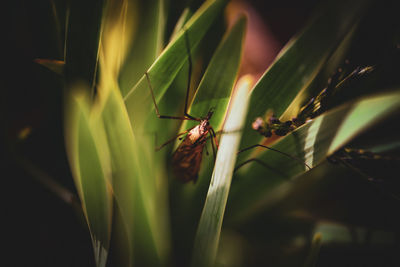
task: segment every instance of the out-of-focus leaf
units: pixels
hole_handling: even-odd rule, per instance
[[[310,251],[305,263],[303,266],[306,267],[312,267],[316,266],[317,261],[322,241],[322,234],[319,232],[317,232],[314,236],[312,241]]]
[[[362,244],[368,242],[368,246],[381,245],[388,245],[395,244],[395,233],[386,231],[382,231],[376,230],[371,232],[367,230],[369,229],[359,227],[355,228],[351,228],[345,225],[338,224],[332,223],[320,223],[316,226],[316,230],[320,232],[323,236],[322,245],[330,245],[347,244],[351,244],[358,241]],[[358,236],[356,240],[354,240],[354,235]]]
[[[147,70],[157,57],[161,51],[163,43],[164,24],[164,0],[152,0],[150,1],[138,1],[136,9],[141,11],[134,14],[138,17],[135,34],[135,37],[132,43],[128,48],[128,55],[122,68],[119,74],[119,83],[122,95],[125,96],[129,91],[143,75],[143,73]]]
[[[136,28],[135,13],[138,12],[134,1],[106,1],[101,22],[99,51],[98,55],[99,71],[96,88],[97,93],[90,110],[96,117],[90,119],[103,127],[102,133],[103,141],[99,144],[108,148],[111,167],[106,173],[112,177],[112,191],[115,199],[116,213],[118,217],[117,224],[113,229],[119,232],[115,235],[124,240],[116,240],[127,246],[121,249],[125,261],[124,265],[129,266],[136,264],[151,266],[165,265],[169,244],[167,216],[165,216],[167,208],[165,197],[164,186],[156,186],[162,184],[156,177],[157,162],[154,158],[154,154],[148,140],[143,137],[139,142],[133,131],[118,83],[118,78],[122,65],[125,60],[130,43]],[[77,184],[78,190],[84,191],[84,187]],[[97,73],[96,66],[93,73]],[[87,152],[78,151],[83,154]]]
[[[344,145],[357,135],[371,127],[381,120],[399,110],[400,106],[400,93],[390,93],[363,99],[353,103],[349,103],[320,116],[283,138],[272,147],[303,160],[310,166],[315,166],[340,147]],[[257,158],[267,164],[269,168],[252,162],[239,171],[240,176],[235,179],[232,185],[232,192],[229,207],[233,209],[228,214],[236,218],[243,218],[264,207],[273,205],[290,191],[291,179],[307,170],[307,166],[274,151],[265,150]]]
[[[131,130],[129,120],[126,124],[127,117],[124,113],[124,106],[118,100],[117,89],[111,88],[110,93],[102,108],[101,114],[104,124],[110,150],[110,155],[112,162],[113,192],[121,215],[124,224],[117,227],[125,227],[129,246],[127,250],[129,254],[129,259],[133,262],[134,236],[133,228],[136,222],[134,217],[137,197],[135,195],[138,176],[135,163],[137,160],[135,153],[135,138]],[[131,263],[127,263],[129,266]]]
[[[149,144],[149,140],[141,138],[139,142],[132,129],[123,100],[118,88],[111,88],[110,93],[102,108],[101,112],[104,123],[110,149],[110,156],[112,160],[113,190],[116,201],[124,224],[120,227],[125,227],[128,240],[131,246],[129,249],[131,259],[135,262],[140,262],[146,265],[156,266],[165,263],[169,243],[168,239],[167,228],[168,224],[166,218],[160,210],[168,210],[165,199],[165,187],[159,187],[155,185],[160,183],[155,174],[157,164],[154,158],[154,153]]]
[[[170,41],[172,41],[183,27],[187,21],[192,15],[192,13],[189,8],[185,8],[182,13],[175,26],[172,35],[171,33]]]
[[[132,125],[118,84],[119,74],[123,63],[126,58],[131,40],[127,33],[135,33],[136,25],[133,16],[139,11],[135,9],[135,5],[130,6],[128,2],[108,2],[103,22],[102,28],[101,49],[99,55],[100,72],[98,90],[98,104],[96,111],[100,114],[103,121],[109,147],[112,166],[113,190],[118,210],[121,224],[115,228],[124,233],[125,240],[118,240],[128,246],[124,248],[128,255],[124,255],[128,260],[125,265],[139,264],[149,266],[156,266],[165,264],[169,242],[166,217],[162,211],[168,210],[165,199],[165,186],[157,187],[161,182],[155,174],[157,163],[149,141],[139,129],[136,135],[133,130],[137,129],[137,125]],[[140,135],[140,142],[137,136]]]
[[[106,94],[106,90],[111,90],[117,80],[123,64],[126,60],[128,50],[137,29],[137,17],[138,9],[136,1],[123,0],[125,1],[106,1],[104,12],[101,23],[100,41],[98,58],[100,69],[100,75],[98,81],[99,86],[97,88],[99,95]]]
[[[82,204],[85,215],[91,234],[97,266],[105,266],[107,258],[111,232],[110,234],[112,218],[112,197],[110,183],[110,161],[107,144],[105,137],[104,129],[98,120],[92,120],[89,114],[90,104],[84,93],[76,92],[76,87],[74,93],[68,103],[68,109],[66,115],[66,123],[67,149],[70,163],[74,179]],[[78,88],[85,91],[86,89]]]

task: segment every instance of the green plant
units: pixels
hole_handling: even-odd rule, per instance
[[[235,247],[226,249],[230,238],[237,238],[237,234],[226,234],[219,246],[222,227],[251,238],[252,234],[248,227],[261,231],[260,227],[286,230],[306,216],[300,207],[292,204],[303,199],[299,192],[306,192],[322,181],[320,173],[327,174],[326,158],[371,130],[378,123],[398,114],[400,99],[397,82],[387,85],[380,83],[385,77],[385,60],[371,62],[378,71],[365,82],[361,79],[351,87],[354,94],[337,97],[334,107],[272,144],[274,148],[300,158],[315,169],[309,172],[298,162],[269,150],[241,153],[236,161],[237,149],[263,142],[264,138],[250,128],[255,117],[264,116],[270,110],[283,119],[290,119],[308,99],[319,91],[333,71],[349,56],[354,55],[365,21],[361,19],[368,13],[372,4],[367,1],[354,1],[346,4],[332,1],[322,6],[304,29],[287,44],[275,61],[250,91],[251,78],[244,78],[233,95],[232,91],[237,78],[247,18],[240,17],[234,26],[221,38],[223,24],[219,19],[228,1],[220,0],[209,0],[193,13],[189,8],[182,14],[172,33],[168,36],[164,19],[164,1],[118,1],[93,2],[93,13],[85,20],[79,6],[73,2],[66,13],[65,58],[61,61],[38,60],[38,62],[62,74],[65,82],[65,122],[66,144],[70,166],[87,224],[90,230],[97,266],[105,266],[110,249],[115,252],[114,261],[122,266],[139,265],[176,265],[211,266],[216,262],[221,264],[234,253]],[[223,129],[215,167],[213,157],[205,157],[198,182],[194,184],[181,184],[173,179],[168,166],[169,148],[154,153],[154,140],[166,140],[175,134],[194,126],[193,122],[187,120],[179,126],[174,121],[157,119],[144,72],[148,72],[162,114],[174,115],[182,112],[186,92],[187,60],[185,36],[187,33],[195,65],[193,87],[198,87],[191,97],[190,114],[202,117],[213,107],[215,111],[210,123],[217,130]],[[311,253],[298,253],[291,264],[314,263],[321,241],[318,237]],[[273,167],[269,169],[254,163],[249,164],[233,175],[235,164],[255,157]],[[297,231],[308,234],[320,219],[310,216]],[[83,36],[78,26],[86,20],[90,36]],[[371,149],[379,145],[366,138],[364,142]],[[398,142],[398,137],[386,143],[391,150]],[[213,34],[218,36],[216,44],[207,42]],[[239,264],[247,265],[245,257]],[[269,222],[263,216],[274,217]],[[163,42],[165,35],[171,41]]]

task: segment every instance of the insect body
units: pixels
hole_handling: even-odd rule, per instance
[[[210,127],[209,121],[213,113],[211,110],[206,117],[200,121],[200,124],[191,129],[173,154],[172,161],[172,165],[173,171],[176,177],[183,182],[187,182],[191,181],[196,182],[200,168],[201,164],[203,151],[206,144],[208,134],[212,135],[213,131],[211,125]]]
[[[287,134],[289,132],[295,129],[295,128],[292,121],[281,122],[278,118],[272,116],[270,117],[269,117],[267,122],[266,122],[260,117],[256,118],[256,119],[252,124],[252,128],[258,132],[262,135],[266,137],[270,137],[274,134],[279,136],[283,136]]]
[[[185,183],[191,181],[196,182],[202,161],[202,156],[205,145],[209,135],[211,138],[214,156],[215,157],[216,134],[209,122],[213,114],[212,110],[209,111],[206,117],[202,118],[198,118],[190,115],[187,111],[191,77],[191,73],[192,63],[190,54],[188,34],[186,31],[185,33],[186,46],[188,55],[188,79],[187,88],[184,111],[184,116],[176,117],[178,116],[170,116],[160,115],[153,91],[148,73],[145,73],[149,86],[157,117],[163,119],[191,120],[200,122],[197,126],[191,128],[179,134],[156,149],[157,150],[174,141],[178,137],[186,134],[184,139],[173,154],[172,159],[172,169],[177,179]]]
[[[300,110],[297,116],[291,120],[282,122],[274,115],[270,112],[265,121],[262,117],[257,117],[252,124],[253,129],[265,137],[268,138],[273,135],[280,136],[284,136],[302,125],[326,111],[332,106],[331,99],[341,85],[346,82],[355,79],[360,76],[370,72],[375,68],[368,66],[363,68],[359,67],[346,76],[344,76],[343,69],[339,68],[335,74],[329,79],[325,88],[316,96],[311,98]],[[255,147],[261,147],[273,150],[293,159],[304,165],[309,169],[312,168],[297,158],[281,151],[278,151],[268,146],[257,144],[241,150],[239,153]],[[255,158],[251,158],[237,167],[237,169],[251,161],[255,161],[264,165],[266,164]]]
[[[368,66],[363,68],[358,67],[345,77],[343,77],[343,69],[339,68],[335,74],[329,79],[325,88],[316,96],[311,98],[300,110],[296,117],[291,120],[283,122],[273,115],[272,114],[267,116],[268,120],[264,121],[262,117],[257,117],[253,123],[252,128],[267,138],[272,136],[274,134],[278,136],[284,136],[304,124],[308,121],[318,116],[332,107],[331,98],[344,83],[349,82],[361,76],[374,70],[374,67]]]

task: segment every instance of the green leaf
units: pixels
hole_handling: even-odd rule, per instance
[[[91,234],[97,266],[105,266],[110,241],[112,216],[112,198],[110,182],[110,161],[107,144],[105,138],[104,129],[99,121],[93,121],[89,115],[90,104],[85,95],[75,91],[76,87],[69,103],[67,113],[66,123],[67,148],[70,163],[74,179],[82,204],[85,215]],[[81,87],[79,90],[88,92],[87,89]]]
[[[149,75],[157,102],[159,101],[187,59],[186,47],[186,43],[184,34],[188,34],[191,52],[200,41],[214,20],[221,12],[227,1],[225,0],[207,0],[196,12],[185,25],[185,29],[181,30],[174,40],[170,42],[158,58],[148,70]],[[154,108],[151,100],[149,86],[143,74],[139,81],[128,93],[124,98],[131,120],[140,126],[144,123],[150,111]]]
[[[242,128],[247,110],[248,98],[248,93],[252,83],[252,79],[245,75],[238,83],[236,93],[232,101],[232,104],[223,129],[224,134],[221,139],[214,170],[203,211],[200,219],[193,250],[192,266],[213,266],[217,252],[222,225],[223,218],[235,164],[237,151],[240,143],[241,132],[237,130]]]
[[[139,18],[137,23],[134,41],[128,48],[128,54],[124,64],[119,74],[119,85],[123,96],[125,96],[129,91],[143,75],[143,74],[151,65],[160,53],[163,44],[164,22],[164,0],[152,0],[150,1],[138,1],[136,14]]]
[[[241,148],[243,148],[259,143],[262,138],[256,131],[252,130],[251,124],[256,117],[264,117],[266,111],[271,110],[279,117],[288,107],[299,92],[310,84],[330,56],[349,32],[356,26],[369,1],[353,1],[349,2],[339,1],[331,1],[328,3],[324,2],[322,7],[314,16],[314,17],[301,33],[290,41],[282,50],[273,64],[266,72],[256,85],[252,93],[249,112],[247,116]]]
[[[385,115],[390,112],[394,109],[398,108],[399,104],[399,94],[390,94],[386,95],[383,95],[372,98],[366,99],[360,102],[352,108],[351,112],[342,123],[329,148],[328,155],[333,153],[346,143],[348,142],[361,132],[365,130],[365,128],[370,126],[370,124],[379,121]],[[373,113],[370,111],[372,110],[376,111]]]
[[[113,188],[115,197],[124,225],[120,225],[126,229],[128,241],[131,245],[130,249],[130,257],[135,262],[140,262],[145,265],[150,266],[157,266],[165,263],[168,252],[169,241],[166,217],[164,212],[168,210],[166,198],[165,186],[156,186],[162,184],[157,175],[157,162],[155,158],[149,138],[141,137],[139,142],[138,137],[134,135],[124,103],[118,87],[113,87],[110,91],[109,95],[105,102],[101,112],[104,123],[110,149],[110,156],[112,160]]]
[[[193,15],[190,9],[189,8],[185,8],[182,13],[180,17],[175,25],[174,29],[171,35],[170,40],[171,42],[176,37],[179,32],[183,27],[190,17]]]
[[[225,117],[240,64],[242,47],[246,23],[245,17],[241,17],[230,31],[224,37],[214,54],[204,74],[188,111],[189,114],[195,117],[205,117],[211,109],[213,113],[210,124],[215,131],[219,131]],[[193,190],[198,192],[195,194],[204,194],[207,189],[211,174],[208,169],[203,167],[204,171],[200,173],[198,184]],[[179,132],[182,132],[198,124],[198,121],[183,121]],[[203,166],[209,166],[211,170],[214,159],[213,157],[206,157],[203,162]],[[180,141],[177,139],[176,147]],[[193,197],[198,199],[198,195]]]
[[[236,80],[242,53],[242,45],[245,31],[246,21],[246,17],[241,17],[236,23],[229,33],[223,39],[214,54],[197,89],[192,102],[188,111],[190,115],[198,118],[206,116],[212,108],[214,112],[212,117],[210,123],[216,131],[219,130],[224,120],[229,102],[231,97],[233,87]],[[195,125],[199,122],[193,121],[183,121],[180,132],[181,132]]]
[[[225,116],[240,63],[242,47],[246,23],[246,19],[242,16],[232,29],[224,37],[214,54],[199,85],[190,108],[189,113],[195,116],[206,116],[212,107],[215,108],[210,123],[215,130],[219,130]],[[185,231],[186,234],[178,242],[181,247],[178,248],[181,254],[190,255],[192,249],[186,245],[192,243],[195,234],[196,228],[204,202],[204,198],[206,194],[211,176],[212,168],[214,164],[214,157],[211,155],[203,157],[202,165],[198,180],[196,184],[187,184],[175,183],[171,190],[172,201],[177,203],[173,206],[173,211],[177,214],[185,214],[185,218],[177,217],[172,216],[174,225],[180,226],[180,231]],[[181,131],[187,130],[194,122],[185,121],[181,127]]]
[[[272,147],[303,160],[310,166],[315,166],[336,150],[343,146],[356,136],[365,131],[391,114],[398,111],[400,107],[400,94],[396,92],[371,97],[352,103],[348,103],[320,116],[283,138]],[[230,206],[232,209],[229,215],[237,219],[242,219],[259,210],[271,206],[287,194],[292,184],[290,180],[307,170],[306,166],[294,160],[267,149],[256,157],[269,166],[269,168],[253,163],[247,165],[240,170],[232,186],[232,190]]]
[[[138,174],[137,174],[135,161],[137,161],[135,153],[135,140],[129,122],[127,124],[127,116],[124,110],[124,105],[121,105],[115,88],[112,88],[109,95],[105,101],[104,106],[97,112],[101,114],[107,136],[107,141],[109,145],[110,155],[112,162],[113,192],[124,225],[118,225],[118,227],[126,229],[126,233],[129,247],[126,248],[129,254],[129,259],[133,261],[134,237],[133,227],[135,223],[135,193],[137,185],[136,182]],[[126,264],[131,266],[131,263]]]

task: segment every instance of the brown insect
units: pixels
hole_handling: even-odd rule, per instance
[[[358,67],[349,73],[345,73],[344,68],[341,67],[329,78],[325,87],[317,96],[311,98],[300,110],[296,117],[282,123],[273,113],[267,115],[267,121],[260,117],[257,117],[252,124],[252,128],[264,136],[268,138],[273,135],[280,136],[284,136],[290,132],[303,125],[307,122],[315,118],[333,107],[333,102],[332,98],[341,90],[343,90],[343,84],[350,83],[371,72],[376,68],[372,66],[368,66],[364,67]],[[349,63],[346,59],[345,64],[348,65]]]
[[[373,71],[375,67],[369,66],[365,67],[358,67],[348,74],[345,74],[342,68],[339,68],[333,76],[329,79],[325,88],[316,96],[310,99],[308,103],[300,109],[299,115],[291,120],[282,122],[272,114],[267,115],[267,121],[260,117],[257,117],[252,124],[252,128],[265,137],[268,138],[274,135],[279,136],[284,136],[314,118],[331,108],[332,103],[330,98],[341,88],[337,87],[347,82],[353,81],[364,75]],[[253,148],[260,147],[275,151],[295,160],[309,169],[312,168],[300,159],[296,157],[264,145],[257,144],[240,150],[238,153],[246,151]],[[241,167],[253,161],[270,168],[267,164],[256,158],[250,158],[236,167],[235,171]],[[350,63],[346,61],[346,65]]]
[[[191,181],[196,182],[200,168],[201,164],[203,151],[206,144],[208,134],[215,139],[215,133],[213,129],[209,123],[209,121],[214,111],[210,111],[205,118],[201,120],[199,124],[190,130],[184,139],[173,154],[172,161],[172,165],[173,171],[176,177],[183,182],[187,182]],[[214,142],[212,142],[214,155],[215,155],[215,149]]]
[[[212,110],[209,111],[206,117],[202,118],[198,118],[190,115],[187,111],[192,69],[192,64],[190,52],[189,40],[187,30],[185,33],[186,46],[188,55],[188,79],[187,88],[184,111],[184,116],[170,116],[160,115],[159,110],[154,95],[153,90],[148,73],[145,73],[149,86],[157,117],[163,119],[191,120],[200,122],[199,124],[179,134],[155,149],[159,150],[180,136],[186,134],[184,139],[173,154],[172,159],[172,166],[173,172],[177,179],[184,183],[190,182],[191,181],[196,182],[201,165],[203,152],[209,134],[211,140],[214,156],[215,158],[217,141],[215,132],[209,122],[213,114]]]

